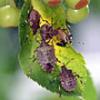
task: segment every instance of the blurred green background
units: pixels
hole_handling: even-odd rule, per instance
[[[18,63],[18,53],[20,46],[19,47],[18,33],[18,29],[16,28],[0,28],[0,100],[42,100],[43,97],[43,100],[47,100],[46,96],[51,96],[50,99],[51,100],[61,100],[57,97],[56,99],[56,94],[53,94],[45,89],[44,89],[41,87],[36,83],[26,77],[20,67]],[[92,77],[93,77],[94,82],[97,89],[98,96],[98,100],[100,100],[99,93],[100,95],[100,81],[99,77],[100,75],[98,71],[100,70],[99,66],[100,64],[99,62],[100,58],[100,22],[100,0],[91,0],[90,7],[90,16],[84,21],[76,25],[72,25],[72,33],[74,38],[73,39],[73,46],[79,51],[86,57],[86,61]],[[84,41],[84,45],[82,45],[83,43]],[[96,58],[94,61],[94,57]]]

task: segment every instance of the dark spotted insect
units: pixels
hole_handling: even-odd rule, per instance
[[[55,56],[55,54],[53,46],[50,45],[44,41],[42,41],[40,45],[36,50],[36,54],[38,61],[42,67],[43,70],[49,73],[51,73],[54,69],[55,65],[57,61],[57,60]]]
[[[28,21],[31,28],[32,28],[33,34],[36,34],[37,31],[40,27],[40,20],[41,16],[37,10],[33,9],[29,12],[28,19]]]
[[[45,24],[41,26],[40,30],[41,36],[44,41],[49,40],[51,40],[55,35],[58,41],[59,39],[59,42],[55,43],[59,46],[67,46],[65,45],[70,43],[71,45],[72,41],[72,35],[69,31],[65,31],[65,29],[59,29],[61,28],[55,29],[49,24]]]
[[[71,44],[72,42],[72,35],[69,31],[65,31],[65,29],[61,29],[59,28],[55,30],[54,33],[54,35],[55,33],[58,41],[59,39],[59,42],[55,43],[59,46],[66,46],[66,44]]]
[[[74,91],[77,85],[77,79],[75,75],[73,74],[72,70],[68,69],[64,66],[62,66],[60,76],[60,83],[62,87],[65,91],[70,92]]]
[[[40,29],[40,33],[43,41],[46,41],[52,39],[53,35],[54,36],[53,32],[54,30],[52,26],[48,23],[44,24],[43,24]]]

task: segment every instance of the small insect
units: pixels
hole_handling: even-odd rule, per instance
[[[47,24],[43,24],[40,29],[41,36],[43,40],[44,41],[52,39],[53,35],[53,31],[54,31],[53,27],[48,23]]]
[[[36,33],[38,29],[39,27],[40,29],[40,18],[41,16],[37,10],[33,9],[29,12],[28,19],[28,21],[31,28],[32,28],[33,34],[37,34]]]
[[[57,61],[57,59],[56,59],[54,50],[53,46],[49,45],[49,44],[42,40],[41,44],[40,45],[36,50],[36,53],[38,61],[42,67],[43,70],[49,73],[51,73],[54,69],[55,65]]]
[[[68,69],[64,66],[62,66],[60,76],[60,82],[62,87],[65,91],[70,92],[74,91],[77,85],[77,81],[76,77],[73,73],[72,70]]]
[[[58,46],[67,46],[65,45],[70,43],[71,45],[72,41],[72,35],[68,30],[66,33],[65,29],[61,29],[59,28],[55,30],[54,33],[54,34],[58,34],[56,35],[57,39],[57,40],[61,41],[56,43]]]

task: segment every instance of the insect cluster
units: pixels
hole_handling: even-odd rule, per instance
[[[35,51],[36,51],[36,57],[39,63],[40,64],[43,71],[49,73],[49,74],[53,72],[56,66],[57,62],[58,62],[62,63],[57,59],[59,58],[56,58],[55,51],[53,44],[53,43],[52,41],[52,46],[49,42],[52,40],[53,42],[53,38],[54,36],[58,38],[60,42],[56,43],[57,46],[59,46],[63,47],[70,43],[72,43],[72,36],[70,32],[68,31],[70,30],[66,31],[66,29],[59,28],[55,29],[53,26],[46,22],[46,23],[41,26],[40,27],[40,22],[41,16],[38,11],[37,11],[34,9],[32,9],[29,14],[28,18],[28,22],[30,26],[31,29],[32,27],[33,35],[35,35],[39,32],[36,32],[39,30],[41,38],[41,42],[39,46]],[[65,91],[70,92],[74,91],[77,85],[77,79],[73,72],[65,66],[61,66],[60,72],[59,75],[59,79],[60,85]]]

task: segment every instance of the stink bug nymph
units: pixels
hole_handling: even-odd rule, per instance
[[[64,66],[62,66],[60,76],[60,82],[62,87],[66,92],[70,92],[74,91],[77,85],[77,79],[75,75],[73,74],[72,70],[68,69]]]
[[[57,61],[57,60],[55,56],[55,54],[53,46],[52,46],[48,44],[44,41],[42,41],[40,45],[36,50],[36,55],[39,63],[42,67],[43,70],[49,73],[51,73],[54,69],[55,65]]]
[[[34,35],[35,33],[36,35],[36,33],[38,29],[39,27],[40,29],[40,18],[41,16],[37,10],[33,9],[31,9],[30,13],[29,11],[28,20],[29,24],[32,29]]]
[[[43,40],[44,41],[46,41],[52,39],[53,35],[53,31],[54,31],[53,27],[48,23],[44,24],[43,24],[40,29],[40,33]]]
[[[59,28],[55,30],[55,31],[57,35],[56,34],[57,40],[61,41],[57,43],[55,43],[59,46],[66,46],[66,44],[71,44],[72,42],[72,35],[69,31],[65,31],[65,29],[61,29]]]

